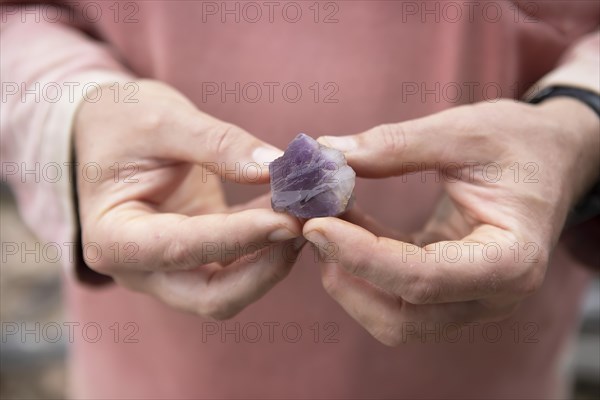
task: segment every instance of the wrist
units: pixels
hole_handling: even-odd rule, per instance
[[[553,122],[558,128],[559,135],[558,142],[571,157],[565,156],[565,160],[571,161],[569,181],[573,184],[571,205],[574,206],[594,185],[600,179],[600,118],[589,106],[574,98],[562,96],[548,99],[536,106],[539,110],[543,118]]]

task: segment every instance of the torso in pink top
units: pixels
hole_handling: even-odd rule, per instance
[[[186,94],[204,111],[238,125],[266,141],[283,148],[299,131],[315,136],[356,133],[385,122],[399,122],[461,104],[499,97],[519,97],[529,86],[554,67],[561,54],[573,39],[593,28],[598,18],[583,6],[562,9],[549,3],[535,3],[539,21],[529,22],[527,7],[520,8],[511,3],[478,2],[470,8],[458,2],[450,9],[445,2],[347,1],[334,3],[282,2],[267,3],[178,1],[141,1],[120,4],[119,24],[106,17],[91,26],[95,34],[111,45],[134,75],[166,81]],[[72,384],[74,397],[113,398],[330,398],[436,398],[495,397],[546,398],[563,394],[562,355],[576,324],[579,295],[588,275],[557,249],[542,290],[527,300],[512,319],[492,326],[479,325],[457,337],[441,329],[433,330],[426,343],[413,343],[390,349],[376,342],[323,291],[313,251],[307,247],[289,277],[233,320],[215,323],[175,311],[147,297],[115,287],[93,290],[69,282],[69,299],[73,320],[99,322],[109,336],[112,323],[137,323],[136,343],[108,340],[91,343],[77,340],[72,356]],[[386,180],[359,180],[356,195],[363,208],[386,223],[404,231],[417,230],[429,215],[442,187],[433,174]],[[227,187],[232,202],[245,200],[267,188]],[[121,22],[133,9],[138,23]],[[104,13],[113,13],[112,2],[101,2]]]

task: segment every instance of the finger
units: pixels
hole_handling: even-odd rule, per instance
[[[269,180],[268,164],[282,155],[283,151],[259,139],[237,126],[219,120],[202,113],[198,113],[192,117],[181,118],[181,125],[178,130],[161,129],[161,141],[164,146],[163,152],[165,157],[192,162],[204,167],[207,175],[216,175],[224,179],[239,183],[265,183]]]
[[[138,290],[152,294],[164,302],[174,307],[208,317],[218,319],[230,318],[248,305],[261,297],[288,274],[296,260],[303,241],[303,239],[286,241],[264,248],[253,254],[247,255],[226,267],[221,267],[214,264],[210,264],[191,271],[155,272],[143,279],[134,283],[128,283],[129,286],[136,285]]]
[[[188,269],[215,262],[225,264],[276,242],[280,242],[301,236],[301,226],[295,218],[268,210],[257,209],[228,214],[213,214],[189,217],[177,214],[156,214],[144,204],[129,203],[113,209],[98,222],[96,226],[84,230],[84,243],[88,244],[98,238],[103,238],[96,241],[101,250],[100,257],[90,260],[88,255],[87,261],[91,267],[105,273],[126,269],[162,271]],[[114,248],[130,250],[123,251],[115,258]],[[88,236],[85,232],[93,232],[96,236]],[[98,255],[92,252],[92,258]]]
[[[404,233],[383,225],[370,215],[366,214],[359,206],[356,202],[351,209],[340,216],[339,218],[364,228],[377,236],[382,236],[404,241],[412,243],[411,235]]]
[[[229,212],[236,212],[249,209],[272,209],[271,204],[271,192],[259,196],[245,203],[236,205],[229,207]]]
[[[432,336],[434,340],[440,336],[432,335],[431,328],[435,330],[442,330],[446,333],[454,329],[458,330],[467,323],[474,322],[481,322],[505,317],[514,310],[513,306],[491,310],[478,302],[472,302],[450,303],[438,305],[414,305],[393,296],[385,292],[366,281],[351,274],[338,264],[322,264],[322,282],[325,289],[332,298],[355,320],[380,342],[389,346],[396,346],[401,344],[418,340],[423,341]]]
[[[246,210],[251,209],[264,209],[271,210],[271,193],[267,193],[251,200],[245,203],[233,206],[229,208],[229,212],[237,212]],[[291,216],[291,218],[295,218],[301,226],[305,220]]]
[[[398,175],[428,169],[439,169],[451,163],[470,161],[480,155],[481,151],[477,142],[469,141],[464,138],[465,134],[471,132],[467,129],[461,129],[460,125],[466,117],[465,111],[459,107],[450,110],[422,118],[399,123],[380,125],[360,134],[345,136],[325,136],[318,139],[320,143],[343,151],[349,163],[356,171],[359,176],[372,177],[384,177]]]
[[[475,300],[498,295],[524,296],[537,289],[543,276],[544,260],[538,263],[515,262],[511,246],[515,246],[516,240],[506,232],[492,226],[482,226],[461,241],[435,243],[422,247],[373,235],[364,229],[335,218],[316,218],[307,222],[303,227],[304,236],[318,248],[335,245],[339,262],[350,273],[368,280],[385,290],[414,304],[439,303]]]
[[[400,326],[400,312],[403,302],[386,293],[363,279],[352,275],[346,271],[338,263],[322,263],[321,271],[322,284],[328,294],[355,320],[379,341],[390,346],[397,345],[396,339],[398,335]]]

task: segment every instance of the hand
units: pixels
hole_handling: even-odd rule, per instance
[[[421,328],[421,323],[434,322],[460,325],[469,322],[499,320],[509,316],[526,296],[536,291],[543,281],[550,252],[557,241],[569,209],[598,178],[599,147],[598,119],[594,112],[576,100],[562,98],[546,101],[537,107],[508,100],[460,107],[424,118],[403,123],[380,126],[358,135],[343,137],[322,137],[321,142],[344,151],[349,163],[360,176],[374,178],[393,176],[425,169],[438,169],[444,182],[445,195],[430,220],[422,230],[404,241],[378,236],[359,226],[336,218],[319,218],[308,221],[303,228],[305,237],[320,249],[332,241],[337,247],[337,262],[322,264],[322,279],[325,289],[346,311],[380,341],[389,345],[397,345],[406,340],[402,330],[406,322]]]
[[[225,204],[220,179],[228,179],[240,183],[268,183],[268,170],[263,163],[278,156],[280,151],[237,127],[200,112],[181,94],[166,85],[150,81],[138,81],[138,103],[116,103],[107,95],[96,103],[85,102],[79,109],[74,126],[76,155],[79,168],[77,182],[84,247],[92,242],[101,251],[86,251],[86,262],[93,270],[112,276],[116,282],[128,288],[149,294],[176,308],[219,319],[230,317],[261,296],[287,275],[296,258],[303,240],[299,221],[287,215],[260,208],[252,209],[261,200],[233,209]],[[96,181],[97,171],[89,166],[99,166],[101,178]]]

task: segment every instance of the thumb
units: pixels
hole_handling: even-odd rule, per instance
[[[268,164],[282,155],[283,151],[257,138],[236,125],[224,122],[212,117],[202,114],[202,118],[196,120],[193,127],[181,130],[181,136],[175,137],[171,134],[167,141],[166,149],[171,157],[182,160],[202,166],[208,174],[217,175],[224,179],[238,183],[263,183],[268,182],[269,178]]]
[[[450,112],[442,112],[431,116],[394,124],[383,124],[356,135],[340,136],[322,136],[318,140],[321,144],[338,149],[344,153],[348,162],[356,171],[359,176],[375,178],[398,175],[423,170],[438,169],[446,164],[465,161],[465,149],[464,142],[460,142],[452,130]]]

